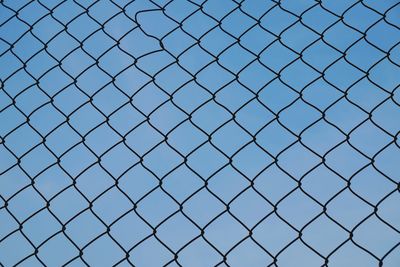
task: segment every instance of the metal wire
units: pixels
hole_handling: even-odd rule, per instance
[[[382,211],[389,202],[399,206],[400,180],[397,173],[386,166],[385,154],[398,163],[399,129],[378,114],[389,104],[393,114],[400,111],[398,92],[400,29],[396,15],[400,8],[399,1],[349,1],[343,4],[332,1],[218,1],[214,0],[126,1],[1,1],[0,39],[1,43],[1,169],[0,266],[243,266],[242,259],[248,259],[251,266],[293,266],[284,261],[290,258],[299,266],[344,266],[339,263],[347,258],[346,251],[361,262],[356,266],[395,266],[400,244],[400,224]],[[358,189],[356,180],[369,170],[382,179],[369,190],[380,192],[380,186],[387,188],[375,201]],[[368,125],[380,133],[373,134],[380,143],[373,152],[368,151],[368,141],[359,145],[356,134]],[[346,195],[345,206],[357,202],[356,211],[367,210],[349,226],[340,216],[347,208],[335,206]],[[308,236],[308,231],[316,231],[322,240],[337,236],[345,236],[327,249]],[[363,242],[368,232],[389,233],[392,243]],[[300,115],[304,108],[316,115],[297,124],[285,119],[288,113]],[[179,216],[196,234],[189,236],[171,226]],[[306,136],[321,125],[334,131],[338,138],[317,133],[311,140]],[[294,207],[298,194],[318,211],[303,218],[309,206]],[[274,127],[282,132],[281,137],[289,136],[289,142],[279,145],[279,137],[262,137]],[[322,182],[322,189],[311,190],[327,175],[334,176],[341,187]],[[62,179],[63,185],[49,189],[40,183],[49,176],[52,180]],[[177,177],[186,183],[192,175],[194,185],[167,184]],[[103,230],[84,239],[79,238],[96,225]],[[244,185],[238,190],[231,188],[235,174]],[[232,224],[236,225],[227,237],[218,234]],[[350,114],[339,121],[333,114],[344,110]],[[235,89],[240,90],[239,100],[226,101],[224,97],[235,99]],[[267,190],[282,191],[279,197],[268,195]],[[278,229],[286,228],[274,239],[267,239]],[[362,99],[373,86],[372,100]],[[40,205],[26,211],[24,207],[37,201]],[[250,119],[253,108],[258,120],[253,125]],[[207,253],[199,258],[194,256],[202,247]],[[354,50],[366,53],[359,58],[352,57]],[[264,185],[265,179],[278,180],[277,184]],[[145,202],[155,198],[157,205],[152,208]],[[141,256],[156,262],[142,265]],[[146,142],[147,134],[159,136],[151,142]],[[222,180],[224,191],[218,191],[215,184]],[[154,213],[165,212],[161,219],[154,219]],[[369,37],[383,32],[382,40]],[[313,259],[302,265],[302,256]],[[382,74],[391,72],[394,82]],[[321,90],[314,101],[311,92]],[[381,228],[369,226],[373,219]],[[46,253],[51,247],[61,253]],[[18,134],[29,130],[29,138]],[[139,193],[133,190],[141,190],[142,184],[150,184]],[[173,109],[180,117],[168,115]],[[246,136],[239,141],[236,132]],[[92,31],[82,30],[89,23]],[[329,49],[328,55],[317,49]],[[213,119],[224,113],[225,119]],[[192,208],[197,198],[200,206]],[[117,23],[119,34],[112,30]],[[109,206],[107,211],[95,207]],[[38,228],[41,223],[48,234]],[[139,224],[129,223],[135,217]],[[127,220],[126,229],[119,226]],[[121,79],[134,79],[124,84]],[[110,178],[105,183],[99,176]],[[334,163],[337,156],[344,161]],[[96,139],[95,134],[107,132]],[[250,111],[250,117],[240,117]],[[246,207],[237,210],[238,203]],[[320,230],[310,230],[320,224]],[[285,205],[293,207],[289,213]],[[125,43],[134,40],[130,47]],[[368,64],[359,63],[364,58]]]

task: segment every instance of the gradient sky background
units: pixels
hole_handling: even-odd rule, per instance
[[[114,266],[180,266],[322,266],[327,255],[331,267],[373,267],[383,258],[384,267],[395,267],[400,265],[400,143],[399,139],[400,123],[400,6],[397,0],[377,1],[348,1],[326,0],[321,2],[285,0],[280,2],[245,0],[240,5],[232,0],[114,1],[3,1],[0,6],[0,197],[0,266],[63,266]]]

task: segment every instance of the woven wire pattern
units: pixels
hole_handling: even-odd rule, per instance
[[[399,139],[400,123],[400,5],[398,1],[343,1],[171,0],[41,1],[0,1],[0,44],[0,138],[0,266],[364,266],[399,266],[400,262],[400,143]]]

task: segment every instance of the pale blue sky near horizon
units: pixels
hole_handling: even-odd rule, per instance
[[[400,138],[400,5],[397,0],[381,1],[310,1],[267,1],[243,0],[240,6],[232,0],[114,1],[40,1],[3,1],[0,5],[0,217],[0,266],[44,266],[62,266],[73,259],[67,266],[165,266],[254,266],[324,266],[324,257],[329,257],[328,267],[378,267],[378,258],[384,257],[383,267],[397,267],[400,263]],[[330,254],[346,240],[346,244]]]

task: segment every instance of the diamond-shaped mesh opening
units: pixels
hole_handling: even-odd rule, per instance
[[[397,267],[400,261],[400,170],[400,5],[398,1],[274,0],[185,0],[19,1],[3,0],[0,6],[0,266],[228,266],[315,267],[372,266]]]

